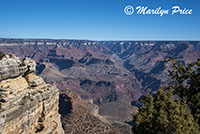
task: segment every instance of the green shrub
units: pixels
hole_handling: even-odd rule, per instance
[[[169,75],[171,79],[171,84],[166,87],[166,91],[160,89],[153,98],[149,93],[144,98],[140,100],[143,104],[138,113],[134,117],[134,123],[133,132],[136,134],[200,134],[200,62],[199,58],[195,63],[189,63],[185,66],[181,63],[179,63],[172,58],[170,58],[167,60],[169,67]],[[176,101],[174,100],[175,94],[177,99]]]
[[[134,134],[198,134],[200,133],[198,124],[195,121],[193,116],[190,111],[190,110],[185,102],[175,101],[173,96],[172,91],[167,91],[167,92],[161,89],[160,89],[154,99],[150,94],[149,96],[149,94],[141,100],[143,102],[143,106],[139,109],[139,111],[134,117],[134,122],[135,124],[133,130]]]
[[[190,108],[195,119],[199,124],[200,126],[200,59],[193,63],[189,63],[185,66],[184,67],[182,63],[179,63],[172,58],[171,57],[168,61],[171,65],[172,67],[173,68],[168,71],[171,78],[172,84],[168,87],[170,88],[175,92],[173,93],[177,95],[180,97],[181,101],[185,101]]]

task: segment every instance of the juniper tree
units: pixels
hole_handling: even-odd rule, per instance
[[[171,78],[172,83],[171,84],[169,87],[170,88],[175,92],[173,93],[177,95],[180,97],[181,101],[185,101],[188,106],[189,106],[194,117],[196,121],[200,124],[200,59],[193,63],[188,63],[185,67],[182,63],[178,63],[178,62],[172,58],[171,58],[167,60],[170,64],[172,68],[168,70],[169,74],[169,75]]]
[[[198,134],[200,133],[198,124],[195,122],[193,117],[186,103],[178,101],[175,101],[173,96],[172,91],[165,91],[161,89],[160,89],[154,98],[150,95],[145,96],[141,101],[143,105],[139,110],[139,111],[134,117],[134,125],[133,130],[134,134]]]
[[[144,104],[139,110],[139,111],[134,117],[134,122],[135,124],[133,128],[133,132],[137,134],[200,134],[200,128],[199,126],[200,122],[200,59],[193,63],[189,63],[184,66],[182,63],[179,63],[172,58],[170,58],[166,61],[169,63],[168,69],[169,75],[171,79],[171,83],[167,86],[165,91],[160,88],[154,98],[148,94],[140,101]],[[175,95],[177,95],[176,100],[174,98]]]

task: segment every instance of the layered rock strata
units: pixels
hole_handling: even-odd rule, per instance
[[[15,57],[5,56],[0,62],[0,90],[1,94],[0,103],[0,134],[62,134],[64,133],[61,122],[59,112],[58,114],[59,93],[57,88],[53,86],[46,84],[41,77],[38,76],[31,72],[35,71],[35,66],[36,66],[35,62],[29,59],[25,59],[22,61]]]

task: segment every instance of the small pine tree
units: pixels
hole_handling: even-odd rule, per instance
[[[135,125],[135,128],[132,130],[138,133],[141,133],[142,134],[146,132],[153,133],[152,128],[153,128],[152,124],[153,120],[153,114],[155,113],[153,103],[153,97],[149,94],[147,94],[146,97],[145,97],[140,100],[143,104],[143,107],[139,109],[139,113],[135,115],[134,121]]]
[[[134,124],[133,130],[134,134],[198,134],[200,133],[199,128],[199,127],[194,120],[194,119],[191,113],[186,104],[179,101],[174,101],[173,95],[172,91],[164,91],[160,89],[154,99],[149,93],[147,96],[142,99],[143,106],[139,109],[139,112],[134,116],[134,120],[135,126]]]
[[[185,66],[184,67],[182,63],[179,63],[172,58],[171,58],[167,60],[170,64],[172,68],[173,69],[168,70],[169,74],[170,78],[171,76],[172,84],[168,87],[172,89],[173,89],[174,93],[180,97],[181,101],[185,101],[186,103],[190,108],[195,119],[199,124],[200,126],[200,59],[199,59],[194,63],[189,63]]]

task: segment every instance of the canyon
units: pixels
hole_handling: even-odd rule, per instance
[[[100,41],[78,40],[63,40],[41,39],[0,39],[0,51],[1,51],[7,54],[11,53],[16,55],[21,60],[29,58],[33,59],[36,63],[36,73],[42,79],[50,85],[54,85],[59,89],[61,98],[63,98],[63,102],[59,102],[59,110],[63,109],[63,106],[74,108],[66,110],[70,113],[61,113],[64,111],[60,111],[62,124],[65,131],[69,131],[74,133],[78,133],[79,129],[72,123],[81,120],[88,122],[95,119],[102,128],[98,133],[111,133],[116,131],[116,130],[122,133],[128,133],[132,119],[132,115],[137,112],[137,107],[141,105],[138,101],[146,92],[153,94],[161,87],[169,83],[167,70],[165,67],[168,63],[164,61],[171,56],[175,58],[179,62],[185,64],[193,62],[200,57],[200,42],[196,41]],[[90,126],[85,133],[96,132],[97,129],[89,130],[92,128],[92,124],[79,124],[85,126]],[[19,74],[28,71],[25,69],[21,69],[16,74],[18,75],[9,77],[13,79],[21,76]],[[4,73],[0,78],[3,81],[7,80],[8,74]],[[84,116],[80,115],[80,111],[84,111]],[[89,120],[87,121],[85,117],[89,117]],[[122,130],[120,128],[127,128],[128,129]],[[76,129],[70,131],[72,127]],[[27,60],[25,63],[29,63]]]
[[[22,60],[12,54],[1,56],[0,65],[0,133],[3,134],[65,134],[63,133],[70,134],[92,134],[90,133],[99,134],[131,134],[131,126],[124,124],[114,124],[110,121],[106,117],[99,114],[99,107],[93,103],[93,99],[83,100],[80,95],[70,90],[65,90],[60,93],[55,85],[50,85],[45,82],[41,77],[35,74],[36,70],[36,64],[33,60],[29,58],[25,58]]]

